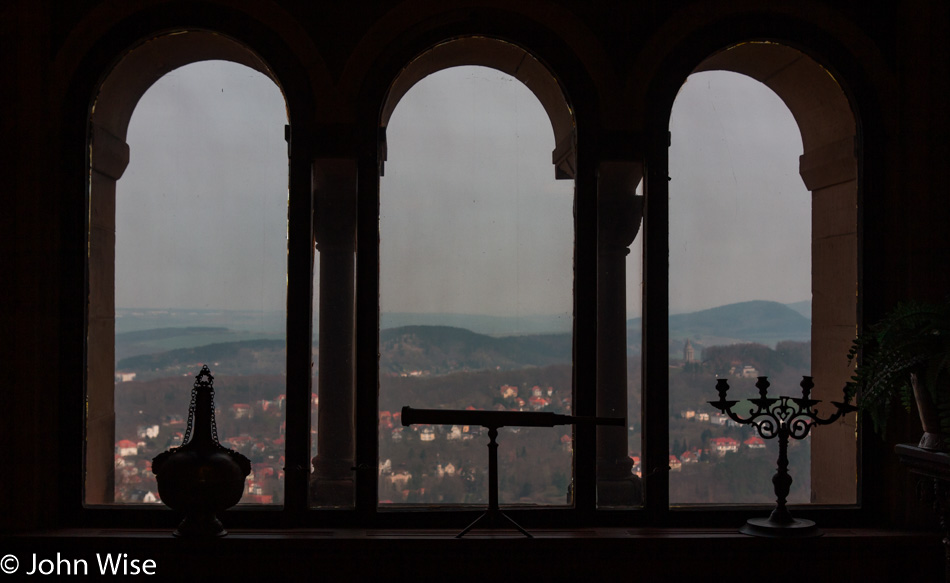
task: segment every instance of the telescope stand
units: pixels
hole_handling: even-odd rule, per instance
[[[528,538],[534,537],[508,516],[500,510],[498,499],[497,453],[498,445],[496,439],[498,435],[498,427],[490,426],[488,433],[490,441],[488,445],[489,451],[489,504],[487,510],[455,537],[461,538],[480,523],[487,522],[492,528],[502,522],[506,522],[514,527]]]

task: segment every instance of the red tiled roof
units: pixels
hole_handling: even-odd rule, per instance
[[[726,437],[721,437],[717,438],[713,438],[708,441],[716,445],[738,445],[738,441],[732,438]]]

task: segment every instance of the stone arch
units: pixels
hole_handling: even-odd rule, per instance
[[[244,65],[270,77],[280,88],[280,83],[260,57],[242,44],[223,35],[208,31],[199,30],[165,34],[149,39],[131,51],[118,62],[101,85],[93,107],[92,123],[116,137],[124,140],[131,115],[142,96],[155,82],[167,73],[184,65],[207,60],[224,60]]]
[[[479,36],[470,36],[449,40],[434,46],[411,61],[399,74],[393,82],[382,105],[380,116],[380,128],[385,129],[399,101],[418,81],[431,74],[447,68],[468,65],[481,65],[499,70],[521,81],[538,99],[545,110],[552,125],[556,145],[551,157],[559,179],[572,179],[575,173],[575,128],[573,111],[558,81],[548,69],[534,57],[517,45],[496,39]],[[385,161],[385,149],[380,157]]]
[[[490,37],[520,46],[549,68],[547,74],[555,70],[575,112],[583,111],[585,125],[594,125],[590,120],[606,117],[616,121],[626,109],[623,100],[623,76],[611,65],[611,56],[599,34],[587,26],[577,12],[568,7],[536,0],[513,3],[505,0],[488,0],[477,8],[463,4],[447,5],[424,0],[399,0],[362,35],[346,63],[338,82],[340,94],[355,101],[365,96],[363,107],[376,107],[384,100],[387,87],[367,86],[366,80],[394,78],[404,64],[441,42],[468,37]],[[469,63],[493,67],[486,63]]]
[[[744,42],[718,52],[702,61],[692,72],[724,70],[743,74],[759,81],[767,86],[784,101],[797,122],[803,139],[803,148],[806,153],[818,151],[842,140],[853,139],[856,132],[856,122],[850,104],[841,87],[830,72],[802,52],[781,44],[770,42]],[[854,162],[853,150],[849,157]]]

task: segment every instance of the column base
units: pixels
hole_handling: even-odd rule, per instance
[[[354,495],[355,483],[352,479],[348,480],[321,480],[312,476],[310,484],[310,505],[320,507],[352,507],[354,504]]]
[[[353,507],[355,498],[355,480],[353,476],[352,461],[344,460],[329,460],[318,457],[312,460],[314,471],[311,475],[310,482],[310,505],[322,507]]]
[[[623,507],[641,506],[643,498],[641,479],[635,475],[621,478],[597,479],[597,503],[598,507],[612,506]]]

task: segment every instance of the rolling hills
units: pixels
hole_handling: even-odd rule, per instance
[[[380,330],[380,372],[385,375],[439,375],[462,371],[493,370],[512,370],[529,367],[540,367],[571,362],[572,338],[570,333],[532,334],[501,336],[481,334],[461,327],[441,325],[409,325]],[[181,374],[182,369],[195,364],[216,362],[230,374],[280,374],[284,372],[284,340],[221,327],[200,326],[137,330],[116,334],[117,370],[143,372]],[[801,313],[781,303],[766,301],[749,301],[689,313],[670,315],[670,355],[677,358],[687,337],[699,350],[705,347],[751,342],[772,346],[783,340],[806,341],[810,339],[810,320]],[[631,353],[639,352],[641,337],[641,319],[628,320],[628,348]]]

